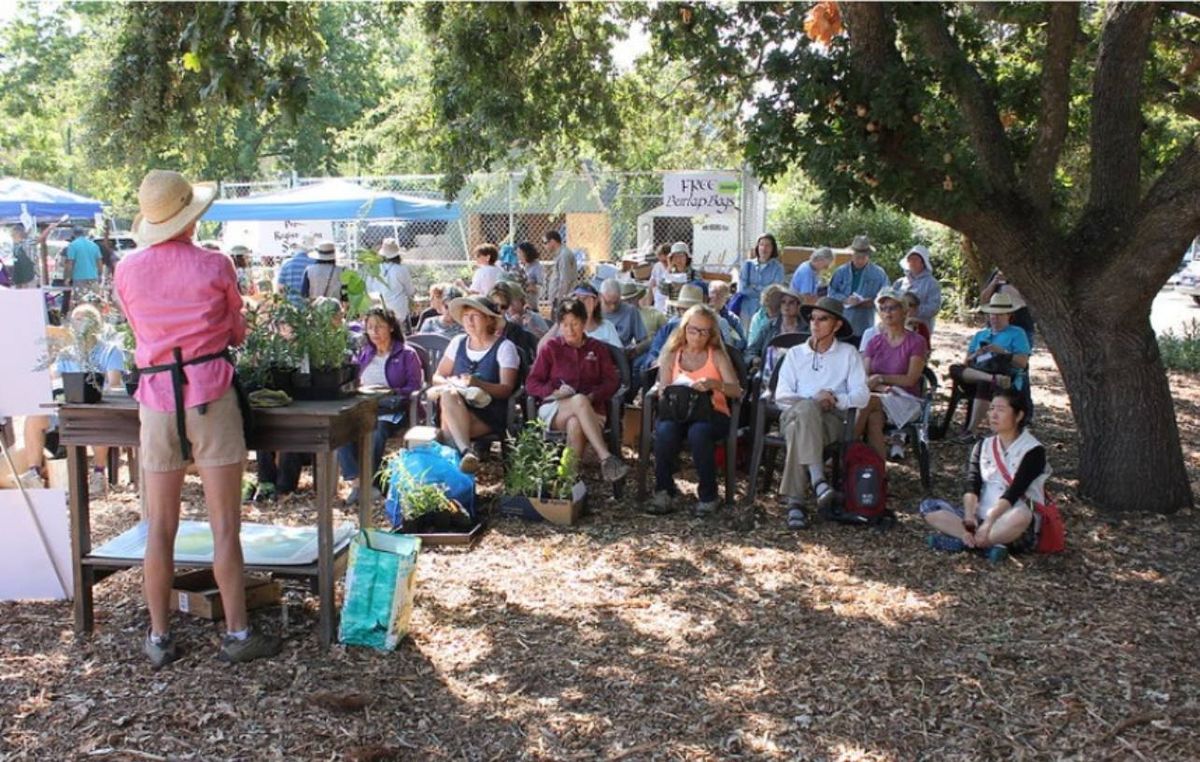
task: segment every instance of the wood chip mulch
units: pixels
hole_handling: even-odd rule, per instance
[[[787,532],[772,490],[758,502],[753,529],[725,514],[707,520],[642,517],[631,491],[619,501],[599,482],[590,482],[589,517],[570,530],[498,519],[473,550],[429,550],[422,555],[411,637],[392,653],[316,645],[316,601],[305,586],[287,582],[283,604],[253,613],[254,624],[285,636],[285,653],[273,660],[233,668],[215,661],[220,627],[178,614],[175,632],[187,654],[158,674],[149,670],[139,647],[146,623],[138,570],[114,575],[97,587],[95,635],[75,639],[68,602],[0,604],[0,759],[43,760],[742,759],[910,760],[959,759],[1193,760],[1200,758],[1200,665],[1195,646],[1200,617],[1199,533],[1194,509],[1171,516],[1105,516],[1073,498],[1076,450],[1066,398],[1050,357],[1043,352],[1034,358],[1037,435],[1049,446],[1054,488],[1067,518],[1069,551],[1057,557],[1019,557],[992,568],[980,557],[927,551],[916,504],[923,495],[913,460],[890,471],[899,523],[890,533],[821,524],[803,533]],[[1193,486],[1200,486],[1200,377],[1171,375]],[[94,536],[108,538],[138,521],[137,499],[129,490],[94,505]],[[247,507],[244,520],[302,524],[315,518],[310,491],[284,503]],[[936,444],[934,495],[957,497],[966,445]],[[940,325],[935,354],[942,374],[965,344],[968,326]],[[480,473],[481,494],[494,495],[501,476],[493,458]],[[203,517],[198,483],[188,479],[186,515]],[[679,485],[691,490],[695,475],[685,469]]]

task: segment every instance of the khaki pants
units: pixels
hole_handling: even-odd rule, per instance
[[[784,498],[803,499],[809,487],[809,465],[823,463],[823,451],[825,446],[840,439],[843,427],[843,421],[838,411],[824,412],[815,400],[804,399],[796,402],[783,411],[780,421],[780,429],[786,443],[786,452],[780,488],[780,493]]]

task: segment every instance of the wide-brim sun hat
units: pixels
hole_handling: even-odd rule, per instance
[[[150,170],[142,181],[138,193],[139,212],[133,221],[132,232],[139,244],[144,247],[167,241],[177,236],[200,217],[211,205],[216,198],[217,188],[213,183],[191,183],[180,173],[168,170]]]
[[[401,250],[395,238],[385,238],[382,242],[379,253],[382,258],[387,259],[394,259],[400,257]]]
[[[642,285],[633,281],[621,281],[621,300],[628,300],[630,299],[639,300],[645,296],[647,289]]]
[[[1011,314],[1021,309],[1024,305],[1018,303],[1013,299],[1012,295],[1006,292],[997,292],[992,295],[988,303],[979,307],[977,311],[987,314]]]
[[[691,284],[686,284],[681,289],[677,299],[669,301],[669,306],[673,308],[689,308],[698,304],[705,304],[705,299],[703,289],[699,286]]]
[[[494,318],[503,317],[492,301],[483,297],[458,297],[449,303],[448,309],[453,319],[461,325],[463,310],[472,309]]]
[[[316,244],[315,248],[308,252],[308,255],[311,259],[322,262],[332,262],[336,261],[336,246],[332,241],[326,240],[322,240]]]
[[[837,333],[838,338],[847,338],[853,335],[853,328],[845,316],[843,305],[838,300],[827,297],[821,297],[814,305],[801,305],[801,315],[811,323],[811,315],[814,310],[819,310],[831,314],[841,321],[841,325]]]

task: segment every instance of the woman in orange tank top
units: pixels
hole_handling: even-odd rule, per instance
[[[677,328],[668,339],[660,358],[658,384],[659,389],[681,382],[700,392],[712,391],[713,414],[708,420],[689,422],[657,420],[654,439],[656,487],[653,499],[647,510],[655,515],[674,511],[673,499],[680,494],[674,482],[674,473],[678,469],[677,456],[686,438],[699,476],[698,500],[692,513],[699,517],[710,515],[717,507],[715,445],[727,436],[730,423],[728,398],[742,393],[735,370],[722,342],[716,314],[707,305],[695,305],[686,312]]]

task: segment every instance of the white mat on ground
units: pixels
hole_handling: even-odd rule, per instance
[[[317,527],[291,527],[246,523],[242,523],[240,536],[246,565],[305,565],[315,563],[318,555]],[[208,522],[181,521],[175,544],[175,563],[211,563],[213,556],[213,540]],[[94,556],[119,559],[141,559],[144,555],[146,541],[147,525],[143,522],[91,551]],[[353,523],[345,522],[334,527],[333,545],[335,553],[347,544],[357,531]]]
[[[31,489],[26,492],[32,501],[40,524],[45,534],[59,572],[69,590],[64,592],[20,490],[0,490],[0,560],[0,601],[16,600],[63,599],[71,597],[73,582],[66,493],[61,490]]]

